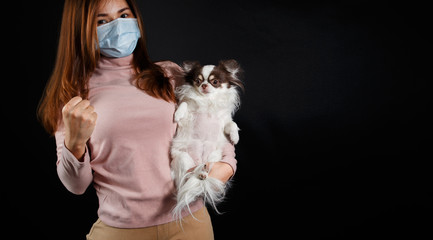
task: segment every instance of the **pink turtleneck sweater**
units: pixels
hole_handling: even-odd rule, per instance
[[[57,147],[57,170],[59,178],[68,190],[76,194],[83,194],[89,185],[93,182],[99,201],[98,215],[102,222],[114,227],[125,228],[136,228],[156,225],[173,221],[171,211],[175,204],[174,193],[175,188],[170,173],[170,159],[169,152],[170,144],[176,130],[176,124],[172,121],[176,105],[150,96],[143,91],[138,89],[133,82],[132,55],[122,58],[108,58],[102,57],[95,71],[89,81],[89,101],[94,107],[98,117],[94,131],[88,142],[83,162],[79,162],[64,145],[64,125],[60,125],[55,135]],[[173,62],[160,62],[159,64],[170,79],[173,85],[183,82],[182,69]],[[233,146],[229,143],[224,151],[223,162],[229,163],[236,172],[236,160]],[[192,204],[190,208],[193,212],[203,207],[203,201],[199,200]]]

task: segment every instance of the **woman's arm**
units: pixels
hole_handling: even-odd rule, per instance
[[[226,182],[231,178],[234,174],[233,168],[228,164],[224,162],[218,162],[214,163],[210,172],[209,173],[209,177],[212,177],[217,179],[225,183]]]
[[[64,128],[63,124],[61,124],[55,134],[56,143],[57,149],[57,172],[60,179],[64,186],[71,192],[78,195],[83,194],[92,181],[93,177],[92,170],[90,164],[90,156],[87,147],[83,156],[80,161],[76,158],[72,152],[66,147],[64,143],[65,135]]]
[[[62,119],[55,134],[57,149],[57,170],[59,178],[67,189],[74,194],[83,194],[92,181],[93,177],[90,161],[90,156],[86,144],[92,133],[96,123],[97,115],[94,110],[89,101],[77,96],[71,99],[62,109]]]
[[[237,161],[235,158],[235,149],[233,145],[229,143],[228,143],[223,150],[223,156],[221,161],[219,162],[214,163],[209,173],[210,178],[211,177],[216,178],[224,182],[226,182],[231,178],[232,178],[237,168]]]

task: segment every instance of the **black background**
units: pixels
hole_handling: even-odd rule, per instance
[[[138,1],[146,28],[149,52],[153,60],[170,60],[179,64],[186,60],[198,60],[205,64],[214,64],[222,59],[235,58],[245,69],[245,92],[242,96],[242,106],[234,117],[241,129],[240,142],[236,147],[238,170],[226,201],[220,206],[223,216],[211,212],[216,239],[392,239],[398,237],[409,239],[425,239],[433,237],[433,200],[431,158],[431,120],[426,114],[431,107],[427,76],[431,80],[431,60],[428,18],[430,14],[426,6],[418,3],[366,1],[187,1]],[[7,19],[2,37],[10,40],[3,46],[8,58],[2,81],[1,117],[6,134],[2,146],[2,177],[3,233],[18,239],[84,239],[96,218],[97,200],[92,186],[84,195],[76,196],[68,192],[58,179],[55,168],[56,155],[54,139],[46,134],[36,119],[36,107],[54,65],[63,1],[13,1],[11,9],[14,16]]]

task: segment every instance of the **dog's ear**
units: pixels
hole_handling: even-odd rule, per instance
[[[228,60],[222,60],[218,63],[222,66],[230,73],[231,73],[232,77],[239,80],[240,74],[242,71],[242,70],[239,64],[236,60],[232,59]]]
[[[184,61],[182,67],[185,73],[189,73],[190,72],[194,69],[198,68],[200,65],[201,64],[197,61]]]
[[[184,61],[182,66],[184,73],[185,81],[191,84],[193,84],[193,83],[195,76],[196,70],[200,68],[201,66],[199,62],[197,61]]]
[[[221,60],[219,63],[219,65],[225,69],[226,71],[230,73],[231,80],[230,78],[229,80],[230,84],[235,85],[241,89],[244,90],[244,86],[241,80],[239,79],[242,77],[243,71],[239,64],[236,60],[232,59],[228,60]]]

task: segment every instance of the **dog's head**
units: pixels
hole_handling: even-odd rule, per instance
[[[219,62],[218,66],[212,65],[208,65],[202,66],[199,62],[195,61],[190,61],[184,62],[183,67],[185,74],[185,80],[189,83],[195,87],[198,92],[204,95],[208,94],[212,94],[225,89],[236,87],[243,90],[244,88],[242,81],[241,82],[240,77],[242,70],[237,61],[233,60],[224,60]]]

